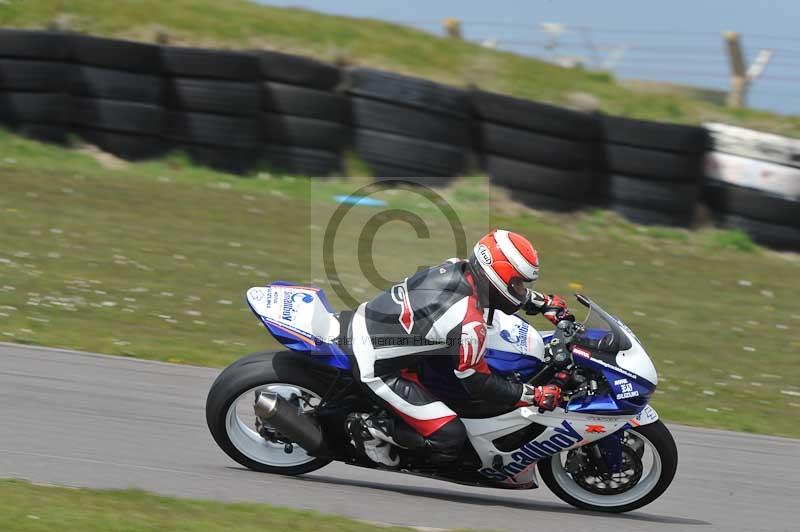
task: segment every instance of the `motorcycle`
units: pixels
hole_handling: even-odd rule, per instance
[[[562,388],[562,402],[553,412],[531,407],[503,407],[474,400],[447,389],[433,360],[417,369],[422,383],[462,417],[469,439],[459,459],[447,465],[432,464],[424,452],[400,449],[400,468],[387,468],[369,460],[353,446],[344,428],[347,413],[379,411],[353,375],[348,345],[365,339],[353,338],[340,325],[343,313],[335,314],[322,289],[279,282],[249,289],[245,298],[254,314],[287,350],[251,354],[229,365],[216,379],[209,392],[206,405],[207,424],[216,443],[233,460],[255,471],[294,476],[314,471],[334,461],[376,469],[386,469],[474,486],[508,489],[538,488],[536,469],[549,489],[562,500],[581,509],[608,512],[628,512],[654,501],[669,487],[677,467],[677,449],[670,433],[648,402],[658,382],[656,370],[638,338],[626,325],[590,299],[578,293],[577,300],[589,310],[584,322],[560,321],[554,331],[538,332],[523,318],[495,311],[487,330],[485,357],[492,371],[508,379],[535,385],[553,383]]]

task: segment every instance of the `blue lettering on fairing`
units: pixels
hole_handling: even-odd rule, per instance
[[[294,305],[298,300],[299,295],[301,303],[309,303],[313,301],[313,296],[309,294],[305,294],[297,292],[293,293],[289,291],[285,291],[283,298],[283,306],[281,316],[285,321],[293,321],[298,309]]]
[[[555,434],[543,442],[530,441],[511,454],[512,462],[505,464],[500,468],[484,468],[479,471],[482,475],[493,480],[502,481],[511,479],[532,464],[542,459],[562,451],[583,440],[583,436],[574,429],[570,423],[563,421],[560,427],[554,428]]]

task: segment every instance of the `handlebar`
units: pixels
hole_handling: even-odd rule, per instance
[[[569,342],[578,330],[579,326],[575,324],[575,322],[571,320],[563,320],[559,321],[553,334],[553,338],[559,339],[561,342],[565,343]]]
[[[553,334],[553,337],[547,346],[550,357],[549,364],[557,367],[565,365],[568,361],[570,356],[567,346],[580,327],[570,320],[559,321]]]

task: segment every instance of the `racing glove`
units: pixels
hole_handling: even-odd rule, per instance
[[[565,300],[559,295],[550,295],[544,294],[531,290],[529,299],[524,306],[526,314],[531,315],[542,314],[555,325],[561,320],[565,320],[575,321],[574,317],[568,308]]]
[[[552,410],[559,406],[561,395],[561,390],[558,386],[551,384],[540,386],[533,386],[529,384],[523,384],[523,390],[520,403],[526,405],[534,405],[545,410]]]

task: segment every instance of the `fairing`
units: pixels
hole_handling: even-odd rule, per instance
[[[583,352],[589,352],[591,356],[573,356],[574,363],[602,374],[611,389],[606,393],[576,397],[566,407],[570,412],[601,415],[635,414],[641,411],[654,391],[657,384],[657,373],[650,359],[638,339],[623,322],[609,314],[598,305],[587,298],[590,313],[583,324],[585,329],[573,342],[584,348]],[[544,343],[549,340],[549,333],[538,333],[525,321],[516,315],[510,316],[496,311],[493,325],[488,328],[486,360],[493,371],[506,375],[516,374],[524,380],[535,374],[543,366]]]
[[[492,324],[487,327],[486,352],[485,357],[492,370],[502,374],[518,373],[522,378],[528,378],[537,372],[543,364],[544,350],[544,342],[541,334],[536,331],[531,325],[517,315],[509,315],[499,311],[495,311]]]
[[[259,318],[273,336],[289,349],[307,352],[320,356],[325,363],[341,369],[350,369],[351,363],[337,343],[340,334],[339,323],[323,291],[317,288],[294,285],[279,281],[263,287],[254,287],[247,290],[246,300],[253,313]]]
[[[463,419],[470,442],[481,460],[479,474],[488,485],[516,489],[537,488],[535,465],[541,459],[602,439],[624,428],[645,425],[657,421],[658,415],[646,402],[657,381],[655,371],[637,338],[616,318],[610,329],[623,332],[615,345],[627,348],[618,352],[591,351],[589,357],[573,355],[573,363],[587,365],[605,376],[611,386],[609,393],[571,402],[566,408],[543,413],[534,408],[522,407],[498,416],[480,419]],[[247,291],[247,304],[277,340],[289,348],[322,357],[326,364],[348,370],[351,362],[338,344],[339,322],[321,289],[277,282],[263,287],[254,287]],[[486,358],[493,371],[507,375],[515,373],[526,379],[542,367],[545,342],[549,341],[550,333],[539,333],[520,317],[495,312],[494,323],[488,329]],[[585,343],[598,345],[609,333],[604,329],[587,329],[584,334]],[[515,443],[498,447],[498,440],[510,435]],[[610,440],[606,447],[619,446],[618,440]]]

